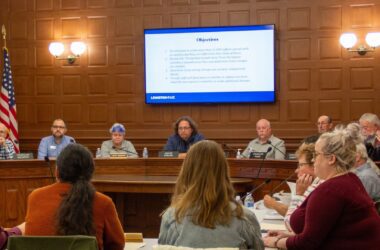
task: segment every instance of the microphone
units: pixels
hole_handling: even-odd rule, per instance
[[[272,149],[270,146],[265,153],[264,153],[262,157],[262,161],[260,163],[258,173],[256,177],[256,179],[259,178],[260,173],[264,162],[266,158],[266,156]]]
[[[45,156],[44,159],[47,164],[50,171],[51,177],[54,184],[55,182],[55,178],[51,167],[51,163],[49,157],[47,156]]]
[[[269,179],[266,179],[266,180],[254,188],[241,198],[242,202],[243,201],[245,197],[249,194],[252,194],[263,186],[271,182],[273,180]]]
[[[112,149],[116,150],[120,150],[133,155],[137,155],[138,157],[138,153],[132,152],[134,151],[129,151],[129,150],[122,148],[124,147],[118,148],[114,146],[112,146]]]
[[[283,155],[284,155],[284,156],[286,160],[286,154],[283,152],[277,147],[273,144],[272,143],[269,139],[268,141],[266,142],[272,146]]]
[[[272,190],[270,194],[271,197],[275,191],[281,186],[285,183],[295,175],[295,172],[294,172],[290,175],[274,188]]]

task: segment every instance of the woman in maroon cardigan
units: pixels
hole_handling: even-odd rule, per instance
[[[279,232],[273,232],[267,237],[263,239],[266,246],[284,249],[379,249],[380,243],[380,218],[375,209],[374,204],[358,177],[348,170],[354,165],[356,154],[355,142],[346,130],[340,129],[330,133],[322,134],[316,144],[314,157],[315,174],[321,179],[326,180],[321,184],[310,194],[299,208],[295,211],[290,219],[291,226],[294,230],[295,234]]]

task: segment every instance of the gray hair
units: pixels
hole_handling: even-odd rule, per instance
[[[365,113],[360,117],[359,121],[366,121],[374,124],[380,127],[380,121],[377,115],[372,113]]]

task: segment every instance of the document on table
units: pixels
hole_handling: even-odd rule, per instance
[[[124,250],[136,250],[140,248],[145,246],[147,244],[144,242],[126,242],[125,245]]]
[[[261,229],[264,230],[286,230],[285,226],[283,222],[279,223],[275,223],[263,221],[263,222],[260,223]]]

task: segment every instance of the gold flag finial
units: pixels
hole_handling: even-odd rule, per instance
[[[4,23],[2,26],[2,35],[4,42],[4,47],[6,47],[6,31]]]

